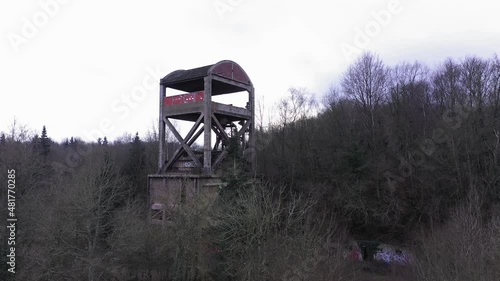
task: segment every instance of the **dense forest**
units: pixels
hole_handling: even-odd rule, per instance
[[[364,53],[344,72],[339,82],[319,97],[302,88],[294,88],[270,110],[261,105],[256,109],[257,121],[256,144],[257,172],[249,174],[237,146],[219,172],[227,185],[221,190],[216,202],[208,209],[181,207],[173,214],[174,225],[163,227],[147,223],[146,184],[147,175],[156,173],[158,160],[158,132],[153,126],[146,136],[129,135],[110,141],[105,136],[92,142],[86,142],[73,135],[61,144],[50,139],[50,128],[43,127],[39,132],[15,121],[0,134],[0,182],[6,186],[9,169],[15,169],[16,189],[16,275],[9,274],[7,262],[1,262],[0,280],[359,280],[360,266],[345,259],[345,248],[352,240],[374,240],[406,246],[413,254],[412,262],[402,272],[389,271],[405,280],[500,280],[500,60],[496,55],[487,59],[474,56],[446,60],[432,69],[420,62],[404,62],[389,67],[374,53]],[[2,227],[1,260],[8,255],[8,230]],[[1,192],[1,211],[5,218],[8,212],[7,192]]]

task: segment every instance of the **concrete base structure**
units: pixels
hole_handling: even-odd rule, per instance
[[[211,175],[180,173],[169,173],[167,174],[157,174],[148,176],[148,201],[150,222],[156,224],[168,224],[170,221],[170,214],[173,209],[182,204],[193,208],[197,208],[201,210],[208,209],[215,201],[219,191],[222,187],[223,183],[219,177]]]

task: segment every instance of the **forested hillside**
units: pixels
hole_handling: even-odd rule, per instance
[[[353,240],[375,240],[407,246],[414,254],[412,261],[401,280],[500,280],[500,59],[495,55],[490,58],[468,57],[445,60],[433,68],[419,62],[402,62],[393,66],[386,65],[375,53],[365,53],[345,71],[340,81],[324,94],[314,95],[301,88],[294,88],[270,110],[262,106],[257,109],[257,173],[246,173],[238,151],[234,151],[220,172],[227,185],[211,209],[179,208],[173,217],[176,224],[165,228],[147,224],[146,175],[156,173],[158,160],[158,136],[154,127],[146,136],[126,135],[116,140],[109,140],[104,136],[92,142],[85,142],[75,135],[60,143],[50,139],[50,127],[37,129],[14,122],[0,133],[0,182],[6,186],[9,170],[15,169],[17,230],[16,235],[16,275],[8,274],[6,262],[2,262],[0,280],[358,280],[356,273],[360,268],[345,259],[345,247]],[[6,257],[9,251],[7,230],[2,228],[1,256]],[[7,192],[2,192],[0,210],[5,218],[8,212]]]
[[[285,183],[297,190],[311,193],[330,211],[338,214],[350,227],[351,233],[378,238],[404,239],[410,237],[414,229],[446,221],[450,209],[460,204],[471,190],[478,192],[484,200],[482,207],[487,214],[500,201],[500,61],[496,55],[491,60],[471,56],[458,60],[448,59],[432,70],[420,62],[404,62],[389,68],[375,54],[365,54],[345,72],[339,85],[334,85],[317,105],[305,91],[292,89],[289,96],[280,103],[275,114],[277,120],[259,135],[261,150],[258,158],[260,171],[266,179]]]

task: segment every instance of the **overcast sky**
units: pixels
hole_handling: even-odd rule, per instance
[[[94,137],[101,133],[112,140],[125,132],[145,134],[158,114],[158,79],[177,69],[186,69],[212,64],[224,59],[234,60],[243,67],[254,83],[258,100],[264,100],[268,109],[279,99],[285,96],[289,87],[303,87],[320,96],[333,83],[337,83],[357,52],[368,49],[378,54],[388,66],[405,60],[410,61],[419,60],[432,67],[449,57],[460,59],[469,54],[487,58],[500,51],[500,3],[491,0],[461,1],[372,0],[344,1],[185,0],[181,1],[155,0],[128,1],[64,0],[25,0],[21,1],[1,1],[0,6],[0,82],[0,131],[6,131],[14,118],[39,132],[45,124],[50,137],[57,141],[72,135],[95,141]]]

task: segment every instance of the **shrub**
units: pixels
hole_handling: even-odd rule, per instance
[[[449,221],[441,228],[426,235],[421,239],[417,252],[417,257],[415,268],[419,280],[434,281],[448,280],[465,281],[473,280],[480,281],[493,281],[500,280],[500,220],[498,216],[488,220],[483,219],[481,210],[482,202],[477,194],[472,192],[465,204],[459,207],[452,213]]]
[[[313,210],[316,203],[312,199],[286,194],[284,186],[278,187],[262,184],[255,184],[248,188],[240,191],[230,201],[220,200],[215,210],[217,241],[218,246],[221,250],[221,263],[223,270],[222,275],[239,280],[329,280],[333,276],[340,277],[340,265],[343,261],[341,243],[344,236],[334,220],[315,216]]]

